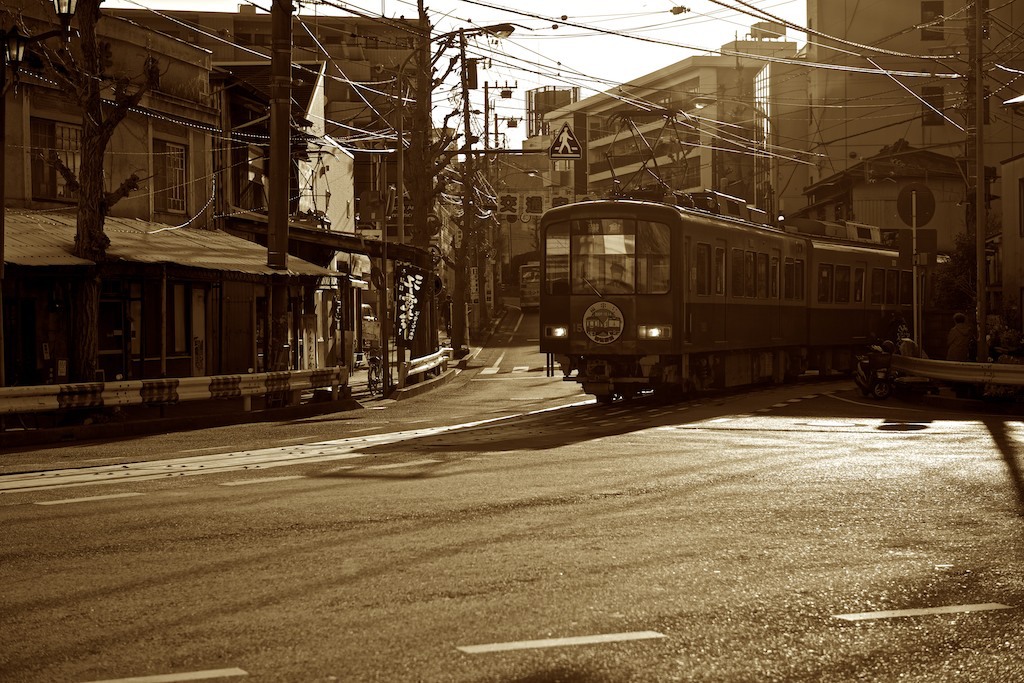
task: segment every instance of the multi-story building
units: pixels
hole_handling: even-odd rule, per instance
[[[749,38],[724,45],[719,56],[694,56],[637,78],[630,84],[580,100],[546,115],[552,133],[568,122],[585,153],[580,161],[555,163],[556,172],[575,164],[573,176],[577,196],[602,195],[615,191],[687,191],[712,189],[738,197],[769,211],[781,181],[786,191],[798,196],[798,183],[777,180],[793,175],[782,168],[804,164],[796,141],[800,136],[789,129],[791,119],[782,108],[797,109],[802,106],[803,83],[785,67],[769,64],[777,58],[795,61],[798,56],[796,43],[778,38],[779,34],[753,30]],[[769,88],[784,89],[790,99],[784,103],[768,96]]]
[[[310,122],[354,155],[354,197],[379,196],[397,181],[396,155],[380,153],[394,148],[397,117],[401,112],[396,83],[414,78],[410,66],[417,44],[430,28],[413,19],[384,19],[298,13],[292,17],[292,62],[301,66],[293,78],[293,87],[303,89],[321,81],[323,89],[323,109]],[[112,9],[104,11],[210,51],[211,63],[230,72],[250,73],[253,65],[269,65],[273,15],[258,11],[254,5],[240,4],[238,12],[160,11],[137,9]]]
[[[160,77],[114,129],[103,154],[106,257],[94,260],[75,255],[83,131],[81,107],[46,68],[38,46],[16,73],[18,87],[4,92],[4,178],[3,323],[5,384],[43,384],[84,378],[75,363],[76,315],[84,306],[78,295],[86,282],[100,282],[97,327],[100,378],[108,380],[236,373],[267,369],[268,292],[276,283],[290,287],[287,352],[278,365],[283,369],[323,366],[326,356],[317,357],[313,299],[321,284],[333,289],[333,272],[300,258],[290,258],[286,272],[268,266],[266,248],[218,230],[217,185],[230,163],[215,143],[224,140],[221,114],[242,105],[242,83],[215,94],[210,91],[210,52],[125,20],[104,16],[97,26],[97,37],[105,58],[102,95],[112,102],[141,85],[137,77],[148,60],[155,60]],[[24,2],[22,15],[0,11],[0,26],[19,25],[23,34],[38,35],[53,29],[53,17],[42,15],[42,5]],[[52,44],[53,49],[77,51],[76,37],[66,45]],[[250,104],[265,105],[258,93],[251,93]]]

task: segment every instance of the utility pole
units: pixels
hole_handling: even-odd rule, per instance
[[[271,15],[271,48],[270,156],[269,167],[267,261],[268,267],[281,271],[287,270],[290,172],[290,121],[292,20],[293,6],[291,0],[273,0]],[[270,343],[265,360],[265,370],[285,370],[289,366],[287,309],[288,305],[288,284],[284,276],[272,277],[268,322]]]
[[[969,169],[968,178],[973,181],[974,199],[974,220],[976,235],[976,307],[977,329],[977,360],[984,362],[988,360],[987,323],[986,231],[987,218],[985,202],[986,178],[984,154],[984,90],[982,42],[984,18],[984,8],[982,0],[975,0],[968,24],[968,36],[970,71],[967,90],[968,115],[967,158]]]
[[[453,347],[458,354],[463,347],[468,345],[467,320],[466,312],[467,302],[467,279],[468,249],[475,211],[471,187],[471,180],[473,176],[473,163],[468,72],[466,66],[466,38],[464,30],[459,30],[460,61],[462,66],[461,79],[461,87],[463,99],[463,122],[464,130],[462,180],[462,203],[463,215],[461,229],[461,238],[456,248],[454,296],[452,315]]]

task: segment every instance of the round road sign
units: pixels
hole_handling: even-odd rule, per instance
[[[897,209],[899,217],[908,227],[921,227],[927,225],[934,215],[936,206],[934,194],[928,186],[918,182],[913,182],[901,189],[897,198]],[[916,226],[914,216],[915,210],[914,203],[916,198]]]

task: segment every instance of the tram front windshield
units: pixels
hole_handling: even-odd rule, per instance
[[[546,261],[545,288],[548,294],[563,294],[567,289],[573,294],[580,295],[651,294],[669,292],[670,283],[670,242],[668,226],[662,223],[622,218],[602,218],[570,221],[549,226],[545,242]]]

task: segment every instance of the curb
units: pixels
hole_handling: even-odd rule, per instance
[[[0,453],[12,449],[48,445],[62,442],[107,440],[241,424],[300,419],[333,413],[361,409],[363,405],[351,398],[343,398],[335,401],[309,402],[301,405],[266,409],[248,412],[239,411],[205,415],[144,419],[18,431],[6,431],[0,434]]]

